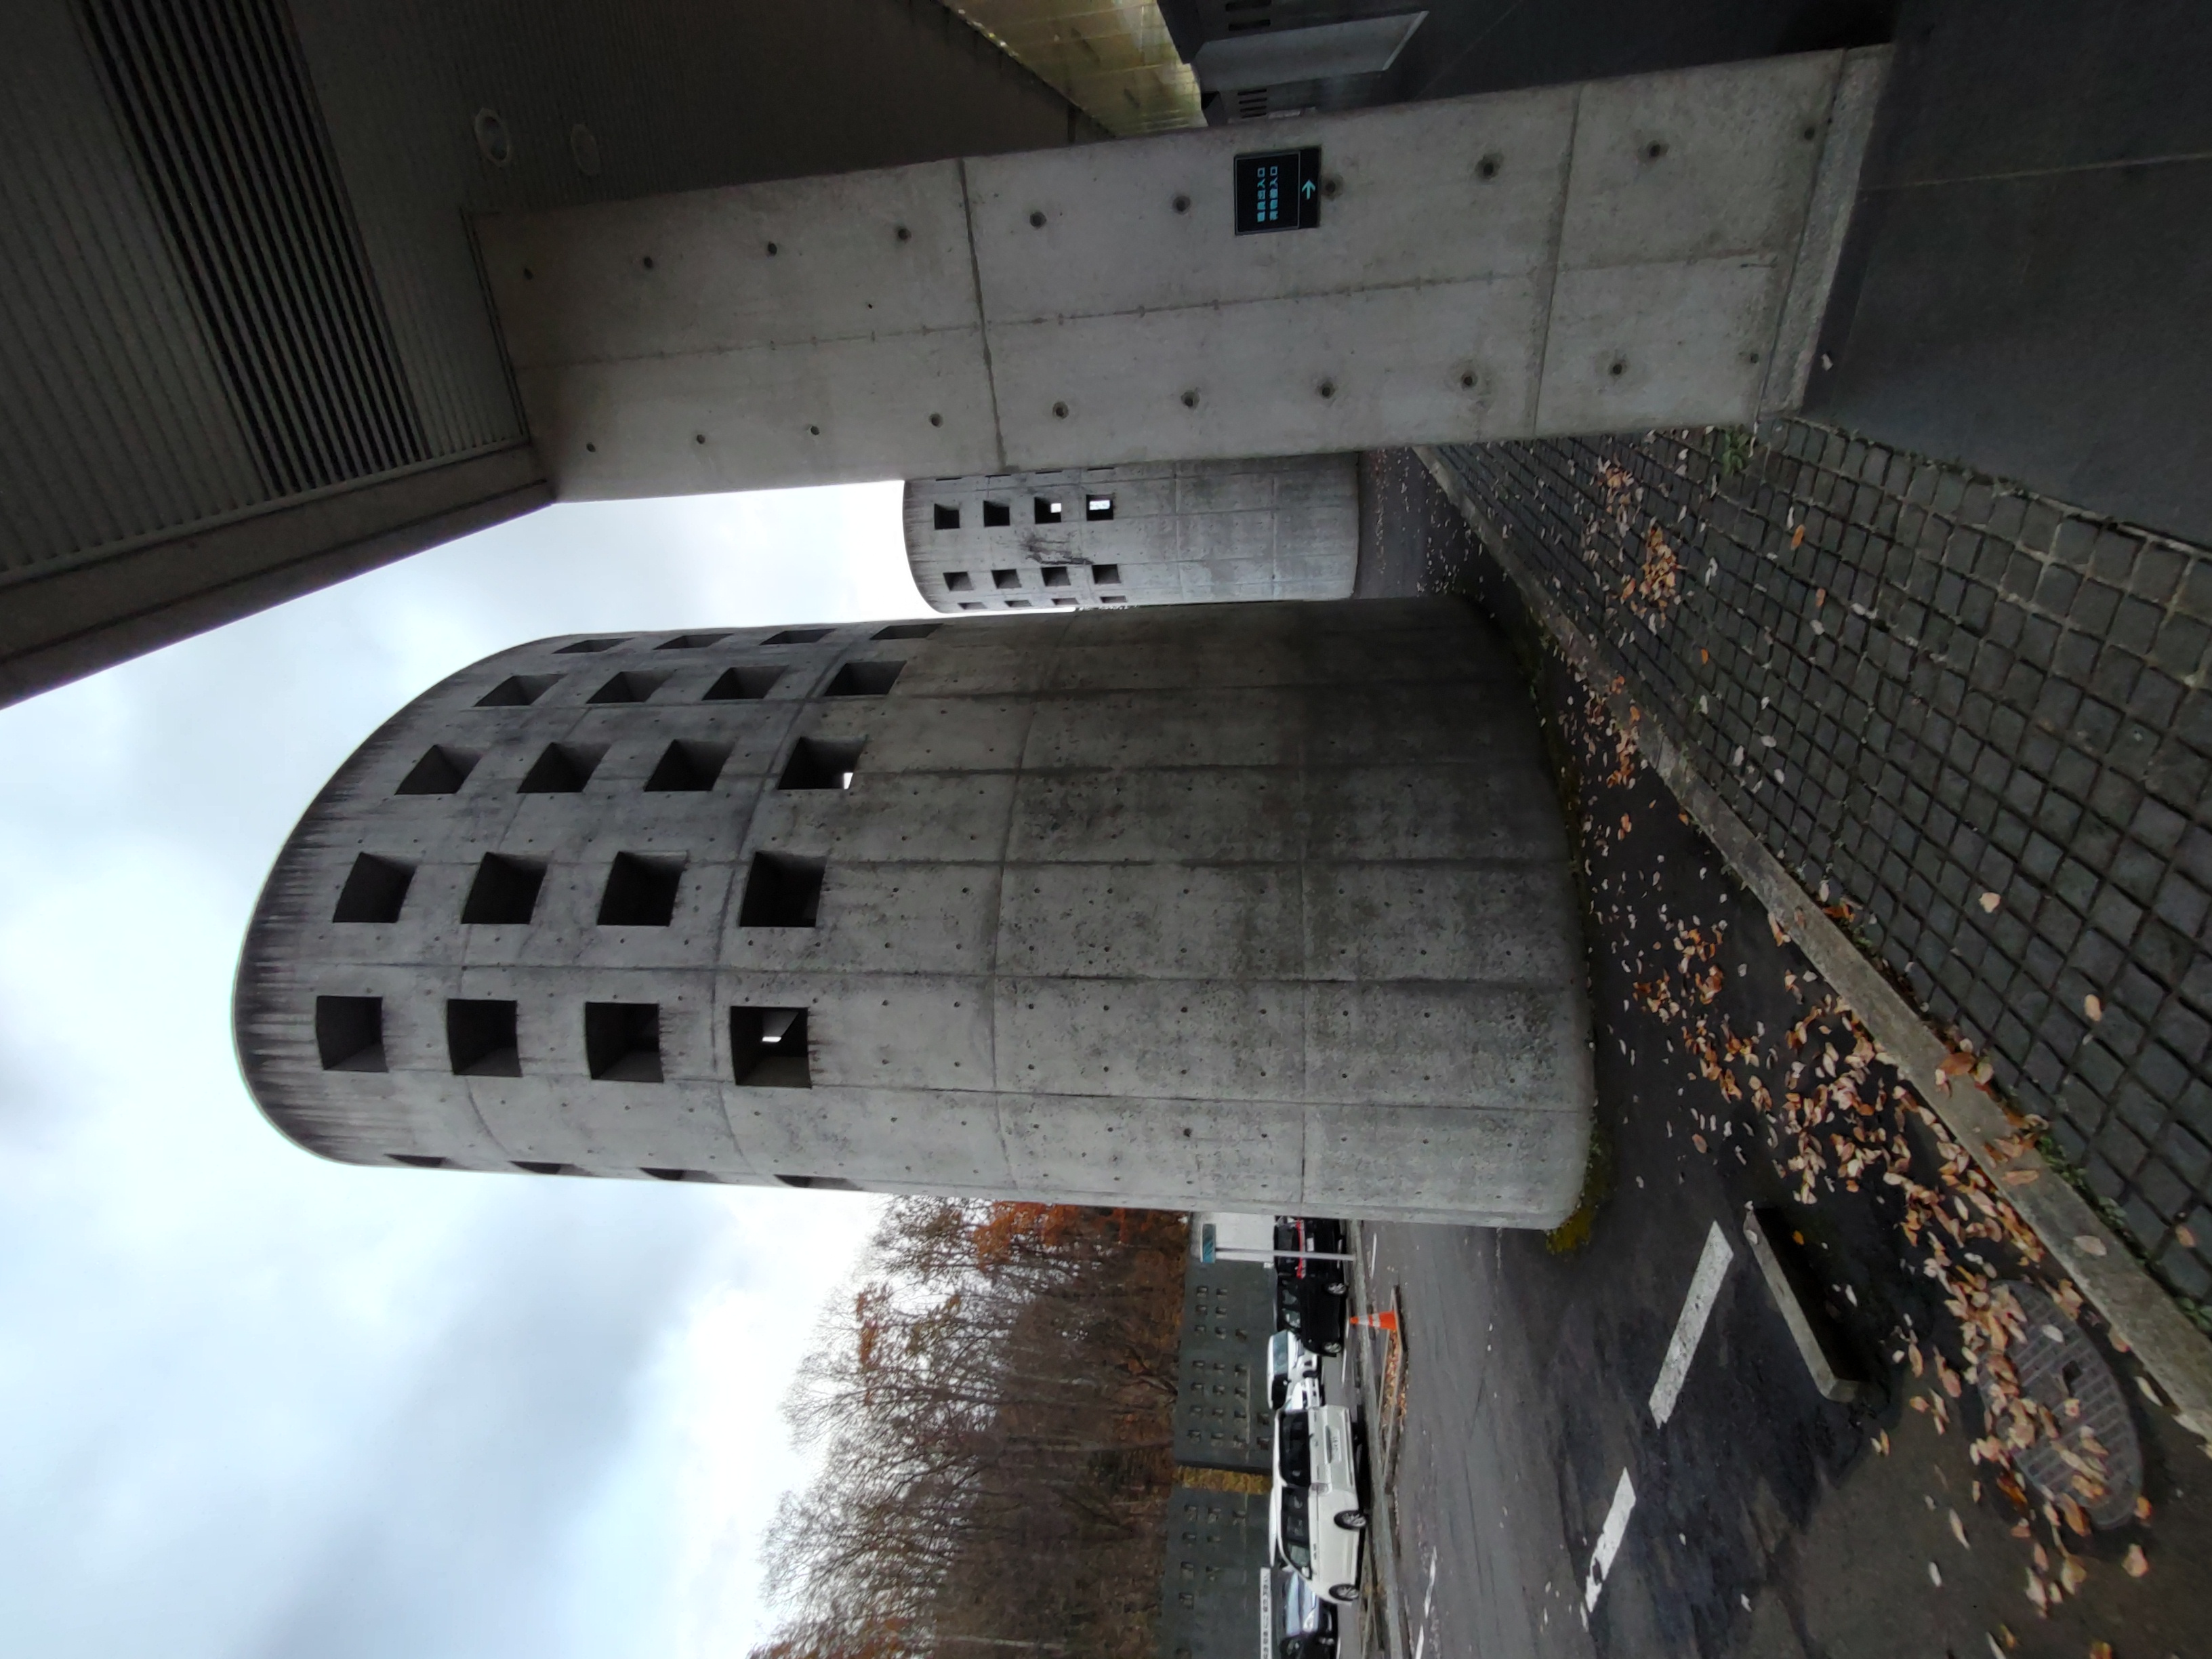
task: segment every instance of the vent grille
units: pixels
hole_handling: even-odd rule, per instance
[[[426,445],[282,0],[83,0],[89,34],[271,495],[289,495],[387,471],[425,459]]]

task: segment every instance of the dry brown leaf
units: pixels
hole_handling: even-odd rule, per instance
[[[2173,1231],[2176,1240],[2187,1248],[2195,1248],[2197,1244],[2197,1237],[2191,1229],[2185,1224],[2179,1224],[2174,1227]]]
[[[1976,1064],[1975,1057],[1966,1053],[1954,1052],[1947,1055],[1938,1068],[1940,1074],[1947,1077],[1954,1076],[1971,1071]]]
[[[2135,1504],[2135,1516],[2139,1522],[2148,1522],[2152,1517],[2153,1510],[2151,1504],[2148,1498],[2139,1495]]]
[[[2005,1172],[2003,1179],[2008,1185],[2022,1186],[2033,1183],[2039,1178],[2039,1172],[2033,1170],[2016,1170]]]
[[[1985,913],[1993,913],[1999,908],[2002,902],[2000,896],[1995,892],[1984,891],[1979,897],[1979,904]]]
[[[2089,1659],[2112,1659],[2113,1650],[2110,1644],[2103,1641],[2092,1642],[2089,1650]]]
[[[2130,1544],[2123,1559],[2123,1568],[2130,1576],[2139,1579],[2146,1576],[2149,1571],[2149,1565],[2140,1544]]]
[[[2060,1577],[2068,1594],[2075,1595],[2087,1577],[2086,1569],[2079,1559],[2069,1554],[2062,1560]]]
[[[2102,1240],[2088,1235],[2075,1235],[2071,1241],[2074,1248],[2092,1257],[2103,1258],[2107,1253],[2107,1249]]]
[[[2087,994],[2083,999],[2083,1007],[2085,1014],[2093,1023],[2101,1021],[2103,1007],[2100,999],[2095,994]]]
[[[1799,525],[1795,530],[1791,537],[1790,546],[1794,550],[1802,546],[1806,536],[1806,526]]]
[[[2032,1571],[2027,1575],[2026,1594],[2028,1599],[2036,1608],[2039,1615],[2046,1615],[2049,1601],[2048,1593],[2041,1580]]]

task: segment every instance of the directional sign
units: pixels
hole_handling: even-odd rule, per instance
[[[1315,228],[1320,223],[1321,151],[1318,147],[1236,156],[1234,160],[1235,234],[1243,234]]]

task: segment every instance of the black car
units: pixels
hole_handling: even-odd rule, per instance
[[[1292,1571],[1277,1575],[1282,1589],[1282,1636],[1278,1648],[1282,1659],[1332,1659],[1337,1650],[1338,1615],[1336,1606],[1320,1597],[1303,1577]]]
[[[1278,1216],[1273,1231],[1275,1257],[1276,1318],[1279,1328],[1297,1333],[1302,1344],[1313,1352],[1332,1356],[1342,1353],[1346,1339],[1350,1262],[1316,1259],[1291,1252],[1317,1252],[1340,1255],[1346,1251],[1346,1228],[1340,1220]]]

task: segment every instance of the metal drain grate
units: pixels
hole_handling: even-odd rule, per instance
[[[2031,1285],[2010,1280],[1997,1288],[2009,1291],[2025,1314],[2025,1328],[2007,1350],[2021,1395],[2050,1410],[2063,1431],[2057,1443],[2041,1437],[2013,1455],[2015,1468],[2046,1498],[2067,1498],[2080,1504],[2094,1527],[2117,1527],[2131,1519],[2143,1476],[2141,1448],[2130,1408],[2114,1372],[2085,1334],[2048,1294]],[[1986,1411],[1990,1397],[1985,1382],[1983,1395]],[[2068,1408],[2069,1401],[2078,1403],[2078,1415]]]

